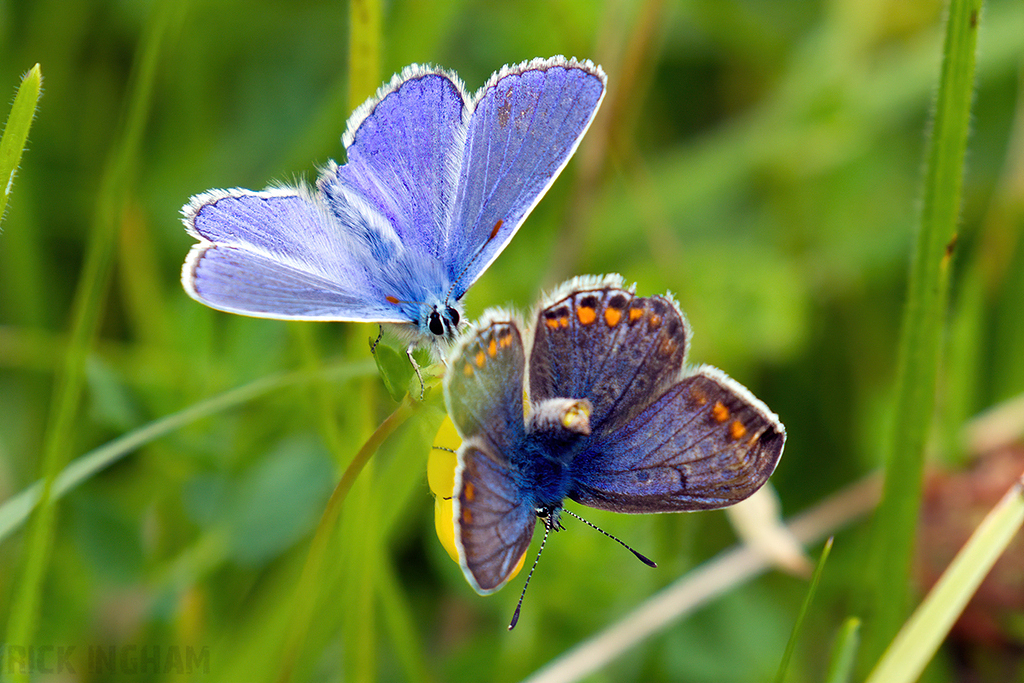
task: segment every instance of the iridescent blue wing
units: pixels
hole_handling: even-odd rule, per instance
[[[469,117],[463,85],[456,75],[433,68],[411,65],[398,74],[350,117],[343,141],[347,151],[347,163],[342,166],[330,165],[317,183],[332,209],[346,223],[352,222],[347,217],[353,202],[362,199],[379,211],[393,232],[392,238],[417,255],[443,260],[448,257],[442,250],[442,237],[449,222],[457,188],[459,164],[466,138],[466,121]]]
[[[505,584],[528,548],[534,531],[536,515],[531,506],[525,501],[505,460],[488,450],[481,439],[470,439],[465,442],[459,453],[459,464],[456,471],[454,503],[455,540],[464,574],[472,587],[481,594],[493,593]]]
[[[606,79],[604,72],[590,62],[554,57],[549,59],[539,59],[504,68],[493,76],[475,96],[459,173],[459,182],[454,214],[445,238],[450,277],[458,280],[453,297],[458,300],[505,247],[570,159],[591,122],[604,96]],[[493,240],[490,234],[501,221]]]
[[[574,488],[569,497],[587,506],[627,513],[646,513],[713,509],[727,506],[747,498],[767,481],[781,457],[786,433],[776,415],[742,386],[714,367],[704,367],[674,385],[626,424],[594,440],[589,449],[571,462]]]
[[[445,394],[448,412],[464,441],[458,455],[454,505],[456,543],[465,575],[472,586],[481,593],[493,592],[504,584],[529,544],[536,516],[529,498],[520,488],[517,474],[509,456],[519,451],[525,439],[523,400],[524,349],[517,326],[504,320],[491,320],[467,335],[450,358],[445,380]]]
[[[618,275],[602,278],[579,278],[566,284],[537,315],[529,371],[530,398],[533,403],[556,397],[589,399],[594,407],[589,422],[594,433],[607,432],[629,421],[677,379],[684,361],[689,333],[687,322],[675,302],[667,296],[637,297],[630,290],[624,289]]]
[[[210,191],[193,197],[182,209],[183,221],[189,233],[201,241],[190,251],[182,271],[182,285],[191,297],[215,309],[257,317],[282,319],[389,322],[408,322],[408,318],[377,292],[372,270],[366,267],[366,246],[348,239],[319,197],[302,188],[281,188],[259,192],[239,189]]]

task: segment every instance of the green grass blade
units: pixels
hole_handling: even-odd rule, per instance
[[[100,317],[102,299],[110,276],[116,231],[127,188],[131,182],[149,109],[162,38],[181,11],[183,3],[166,2],[157,7],[149,23],[149,31],[143,36],[130,95],[127,119],[120,138],[107,162],[90,234],[85,261],[74,299],[68,349],[58,370],[42,451],[43,485],[38,508],[26,540],[24,561],[7,627],[8,642],[31,643],[42,594],[43,579],[48,565],[55,532],[56,508],[51,496],[53,482],[68,458],[85,377],[85,361],[93,342]],[[13,672],[13,680],[27,680],[27,672]]]
[[[315,376],[303,371],[276,374],[262,378],[199,402],[189,407],[146,424],[80,456],[67,465],[54,480],[50,492],[50,501],[56,501],[85,481],[139,448],[173,431],[199,420],[230,409],[287,387],[308,383],[316,380],[335,381],[369,375],[373,370],[368,360],[357,364],[346,363],[329,367],[320,375]],[[8,499],[0,507],[0,544],[23,524],[42,497],[45,482],[39,481]]]
[[[868,678],[867,683],[900,683],[916,681],[971,598],[986,575],[1024,524],[1024,475],[1022,475],[980,524],[925,599],[900,631]]]
[[[871,561],[872,576],[867,590],[864,655],[872,661],[895,633],[906,616],[909,606],[909,578],[920,504],[925,446],[933,415],[941,343],[947,303],[949,269],[962,193],[963,171],[975,70],[977,29],[981,0],[951,0],[948,17],[941,75],[928,151],[923,197],[902,326],[892,423],[884,452],[887,458],[883,498],[874,521]]]
[[[390,635],[396,658],[406,681],[432,681],[424,654],[418,645],[424,641],[416,626],[416,618],[395,572],[391,559],[381,553],[378,563],[378,589],[384,623]]]
[[[852,677],[856,654],[859,643],[860,619],[851,616],[843,623],[833,649],[824,683],[847,683]]]
[[[784,683],[789,664],[805,618],[817,590],[823,570],[833,545],[834,537],[829,537],[825,544],[820,556],[799,614],[795,622],[775,679],[775,683]]]
[[[381,31],[382,9],[380,0],[352,0],[349,4],[349,108],[353,110],[374,93],[381,82]]]
[[[359,519],[354,513],[345,516],[340,527],[348,557],[346,581],[342,594],[356,618],[344,621],[341,637],[346,653],[342,668],[348,679],[370,682],[377,680],[378,632],[374,609],[379,560],[381,556],[381,541],[378,537],[379,518]],[[354,109],[375,92],[381,81],[381,31],[382,9],[380,0],[352,0],[349,4],[348,96],[350,109]],[[370,452],[365,451],[368,459],[360,463],[358,454],[342,479],[359,476],[360,469],[366,469],[358,481],[351,481],[352,510],[376,510],[378,492],[375,485],[374,464],[368,460]],[[363,424],[372,425],[372,413],[364,405]],[[377,386],[368,386],[364,396],[374,396]],[[398,411],[410,404],[403,401]],[[339,514],[342,501],[337,500]]]
[[[346,499],[364,468],[383,443],[423,405],[407,396],[394,412],[386,418],[355,455],[336,486],[315,531],[297,589],[291,612],[291,623],[277,680],[282,682],[290,680],[300,654],[302,646],[313,623],[318,606],[315,601],[318,595],[305,587],[317,586],[323,574],[328,550],[332,546],[342,510]]]
[[[4,188],[0,192],[0,224],[1,226],[15,177],[27,139],[41,93],[41,85],[42,79],[40,65],[36,64],[24,77],[16,95],[0,141],[0,185]]]

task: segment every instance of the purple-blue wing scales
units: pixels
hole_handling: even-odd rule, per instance
[[[397,75],[373,97],[353,113],[343,140],[347,153],[347,163],[342,166],[331,165],[317,183],[335,212],[345,216],[353,194],[361,197],[381,213],[405,248],[419,255],[443,259],[441,237],[455,199],[460,159],[466,136],[464,118],[467,114],[462,82],[454,75],[439,70],[412,65]]]
[[[786,434],[776,415],[748,391],[716,368],[704,367],[674,385],[628,423],[595,442],[572,462],[574,487],[569,497],[587,506],[627,513],[670,512],[721,508],[742,501],[762,486],[773,472],[781,456]]]
[[[191,249],[182,270],[182,283],[188,295],[215,309],[249,316],[280,319],[385,322],[409,322],[375,287],[372,271],[367,269],[362,246],[347,241],[339,225],[316,196],[301,188],[283,188],[257,192],[241,189],[212,191],[195,196],[182,210],[184,223],[189,233],[201,241]],[[362,220],[369,223],[378,220],[368,211]]]
[[[461,165],[455,213],[446,237],[451,279],[459,278],[454,294],[459,299],[505,247],[568,162],[589,126],[604,96],[606,79],[604,72],[590,62],[555,58],[539,59],[502,69],[476,94]],[[489,238],[499,220],[501,225],[494,238]]]

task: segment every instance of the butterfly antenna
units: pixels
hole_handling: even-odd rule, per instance
[[[533,575],[553,526],[549,521],[550,517],[544,518],[545,528],[545,532],[541,544],[534,562],[529,572],[525,582],[511,621],[508,627],[509,631],[513,630],[518,621],[523,600],[528,586]]]
[[[635,555],[641,561],[645,564],[656,569],[657,566],[655,562],[633,549],[624,542],[618,538],[571,511],[563,507],[562,511],[577,519],[608,537],[621,545]]]
[[[446,304],[449,300],[456,286],[468,270],[482,254],[484,250],[488,245],[497,235],[503,224],[503,219],[499,219],[494,226],[487,240],[482,244],[460,272],[453,282],[444,300]]]

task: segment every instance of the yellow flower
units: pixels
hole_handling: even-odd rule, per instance
[[[428,484],[435,498],[435,528],[440,542],[454,561],[458,562],[458,554],[454,539],[454,519],[452,498],[453,494],[457,460],[455,452],[461,444],[461,440],[450,417],[446,416],[436,436],[428,458]]]

